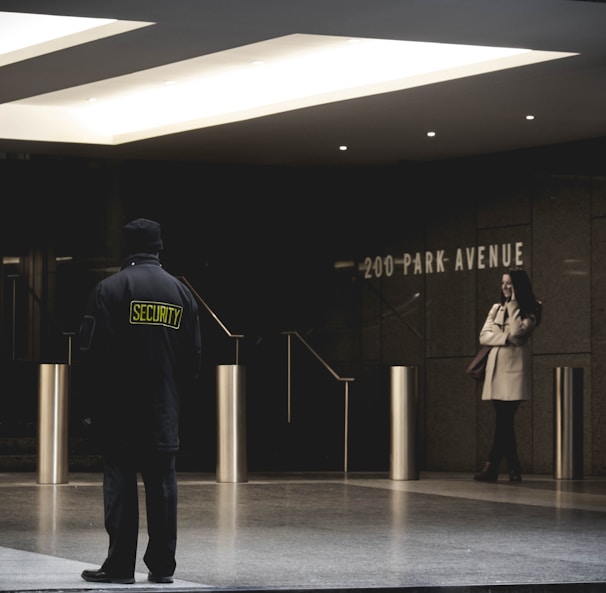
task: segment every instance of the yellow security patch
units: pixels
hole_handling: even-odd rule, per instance
[[[179,329],[184,307],[178,305],[149,301],[131,301],[130,306],[130,315],[129,320],[131,324],[160,325],[175,329]]]

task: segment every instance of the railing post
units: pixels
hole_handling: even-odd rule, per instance
[[[554,372],[554,479],[583,479],[583,368],[557,367]]]
[[[41,364],[39,371],[39,398],[37,480],[38,484],[60,484],[67,483],[68,465],[68,402],[69,366],[65,364]]]
[[[349,429],[349,382],[345,380],[344,409],[344,473],[347,474],[348,470],[348,451]]]
[[[417,403],[418,396],[417,391],[417,368],[410,366],[391,366],[391,443],[390,480],[413,480],[418,479],[418,475],[416,459],[416,437]]]
[[[246,422],[244,367],[237,365],[218,365],[217,370],[217,482],[247,482]]]

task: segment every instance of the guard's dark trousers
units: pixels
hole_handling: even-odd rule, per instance
[[[105,519],[105,528],[109,536],[109,546],[107,558],[100,569],[116,577],[134,577],[139,527],[139,501],[137,477],[140,471],[145,488],[148,543],[144,557],[144,562],[153,575],[170,576],[174,574],[176,563],[175,559],[177,532],[177,502],[176,453],[150,451],[136,454],[122,452],[104,455],[104,479],[103,484]]]

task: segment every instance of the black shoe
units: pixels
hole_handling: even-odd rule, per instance
[[[158,583],[173,583],[173,576],[171,575],[156,575],[150,572],[148,574],[148,581]]]
[[[81,573],[81,577],[85,580],[91,582],[109,583],[122,584],[131,584],[135,583],[134,577],[118,577],[110,575],[101,569],[96,570],[85,570]]]
[[[522,480],[521,476],[521,472],[518,470],[510,470],[509,473],[509,480],[513,482],[519,482]]]
[[[474,480],[478,481],[487,482],[496,482],[498,478],[498,472],[493,469],[490,462],[486,462],[486,463],[482,471],[474,476]]]

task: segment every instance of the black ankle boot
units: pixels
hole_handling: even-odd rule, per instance
[[[474,480],[485,482],[496,482],[498,478],[498,471],[494,468],[490,462],[486,462],[481,472],[475,475],[474,476]]]

